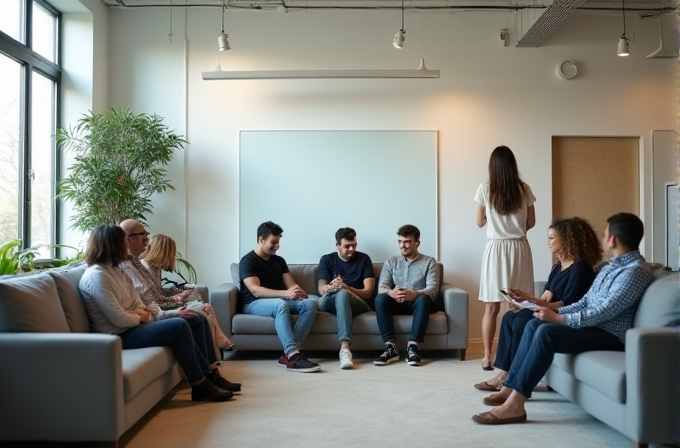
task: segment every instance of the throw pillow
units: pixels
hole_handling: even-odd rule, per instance
[[[55,283],[47,274],[39,274],[0,281],[0,332],[55,332],[59,333],[70,332],[58,295]]]

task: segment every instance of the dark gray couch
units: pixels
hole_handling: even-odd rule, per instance
[[[10,441],[105,442],[115,445],[122,434],[134,424],[165,396],[183,377],[170,349],[162,346],[123,351],[120,338],[113,335],[91,333],[89,319],[78,289],[80,279],[85,269],[85,265],[73,269],[52,271],[0,280],[0,416],[0,443]],[[199,293],[207,300],[207,288],[199,287]]]
[[[225,283],[211,293],[210,300],[222,330],[236,346],[238,350],[281,350],[282,346],[276,333],[273,318],[237,313],[237,302],[239,281],[238,272],[238,264],[234,263],[231,267],[232,283]],[[468,295],[465,291],[447,283],[441,283],[439,290],[438,302],[442,311],[430,315],[425,341],[420,347],[424,350],[460,350],[460,359],[465,360],[465,352],[468,342]],[[303,346],[307,350],[338,350],[337,328],[334,315],[319,311],[312,328]],[[352,349],[357,350],[380,350],[384,348],[376,320],[375,313],[371,311],[355,317],[353,321],[353,338]],[[289,268],[294,279],[304,290],[318,300],[318,295],[316,276],[318,264],[290,264]],[[412,316],[394,316],[397,346],[405,346],[411,330]],[[373,266],[378,279],[383,264],[374,262]],[[443,267],[439,265],[441,279]]]
[[[544,379],[546,384],[597,418],[633,440],[640,448],[651,444],[680,444],[680,327],[680,291],[678,281],[678,273],[658,270],[653,281],[644,294],[635,316],[634,327],[627,332],[625,352],[592,351],[576,355],[557,354]]]

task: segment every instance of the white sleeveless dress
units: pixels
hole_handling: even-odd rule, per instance
[[[533,294],[534,288],[533,262],[531,249],[526,237],[527,209],[537,201],[530,188],[526,184],[526,194],[520,210],[511,215],[500,215],[489,205],[489,182],[480,184],[474,199],[478,203],[486,207],[487,229],[487,235],[488,239],[483,256],[480,279],[479,300],[485,302],[500,302],[504,300],[499,290],[503,288],[518,288]]]

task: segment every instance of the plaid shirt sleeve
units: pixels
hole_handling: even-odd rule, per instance
[[[612,321],[624,312],[634,307],[644,292],[649,283],[650,277],[641,266],[630,266],[623,269],[607,272],[603,282],[609,286],[601,288],[592,296],[587,294],[589,301],[578,306],[583,300],[561,310],[560,314],[565,315],[568,326],[573,328],[594,327],[604,323]]]

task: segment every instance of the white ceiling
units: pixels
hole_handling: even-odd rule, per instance
[[[602,14],[621,14],[625,6],[626,15],[636,15],[640,18],[657,17],[660,10],[669,13],[675,11],[678,0],[453,0],[100,0],[106,5],[112,8],[124,8],[129,10],[160,7],[197,8],[203,7],[237,9],[251,9],[277,11],[315,10],[322,9],[349,10],[398,10],[403,8],[409,11],[497,11],[501,10],[514,11],[522,16],[523,23],[527,23],[526,32],[517,38],[517,47],[538,47],[571,13]]]

